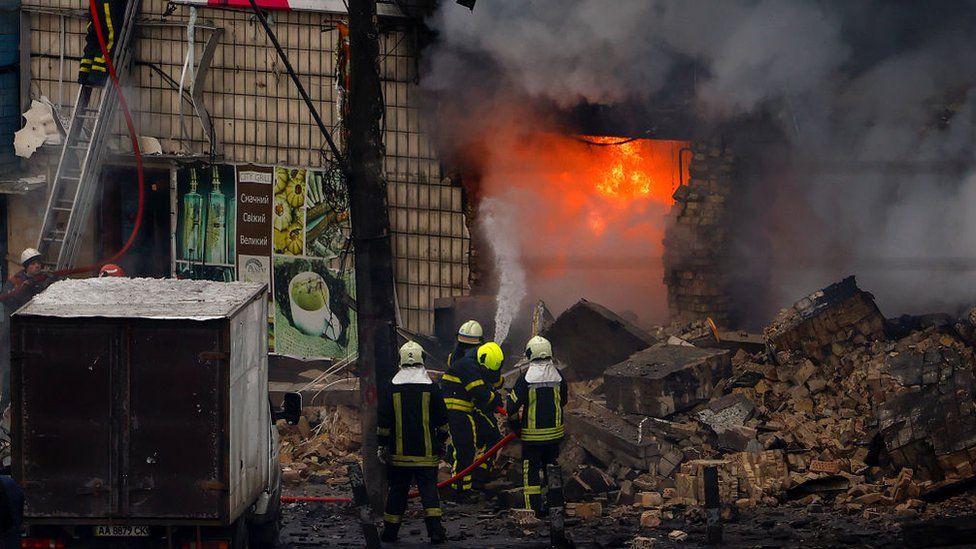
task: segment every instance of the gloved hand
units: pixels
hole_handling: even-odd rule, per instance
[[[508,427],[509,432],[515,433],[516,435],[520,435],[521,428],[520,423],[517,417],[509,417],[506,423],[507,429]]]
[[[499,406],[495,409],[496,413],[507,417],[507,412],[504,406]]]
[[[387,448],[384,446],[377,446],[377,458],[380,463],[384,465],[388,464],[389,460],[389,454]]]

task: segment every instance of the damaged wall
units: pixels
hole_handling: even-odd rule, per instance
[[[404,328],[425,333],[433,332],[433,299],[466,293],[468,284],[467,250],[468,234],[462,211],[461,189],[442,179],[439,161],[428,138],[418,104],[417,71],[418,37],[405,20],[380,36],[380,70],[386,107],[384,123],[385,161],[388,183],[398,297]],[[205,85],[204,102],[213,119],[221,162],[320,167],[326,160],[319,148],[323,139],[262,30],[244,10],[199,9],[197,25],[224,29]],[[180,106],[176,91],[159,73],[179,82],[187,46],[188,7],[178,7],[173,15],[164,15],[168,4],[163,0],[143,0],[141,17],[155,21],[140,27],[135,66],[130,78],[136,88],[127,91],[140,133],[161,139],[164,151],[205,156],[210,148],[190,105],[183,106],[187,138],[181,141]],[[87,3],[83,0],[27,0],[23,9],[29,13],[30,33],[23,43],[30,44],[30,99],[44,95],[62,107],[62,116],[68,116],[77,91],[75,79],[84,39]],[[273,24],[285,50],[328,127],[337,125],[336,54],[341,16],[316,13],[274,11]],[[36,245],[35,237],[44,198],[38,193],[11,203],[11,262],[25,245]],[[196,31],[195,54],[198,61],[211,31],[201,28]],[[37,159],[53,170],[56,161]],[[63,27],[64,63],[60,60]]]

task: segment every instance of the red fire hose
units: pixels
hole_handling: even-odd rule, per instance
[[[437,484],[438,488],[446,487],[474,470],[490,457],[497,453],[503,447],[509,443],[518,436],[514,433],[509,433],[470,465],[449,479]],[[330,503],[345,503],[353,501],[348,497],[320,496],[282,496],[280,501],[284,503],[305,502]],[[419,492],[413,490],[409,495],[410,498],[415,498],[419,496]]]
[[[121,109],[125,120],[135,159],[138,182],[138,207],[133,229],[123,247],[111,257],[96,263],[89,265],[56,271],[54,275],[67,275],[93,271],[108,263],[113,263],[122,257],[133,245],[139,233],[143,219],[145,196],[144,174],[142,156],[132,116],[122,88],[103,33],[96,0],[89,0],[89,9],[92,19],[92,24],[111,79],[117,93]]]
[[[140,231],[143,218],[145,198],[144,172],[141,152],[132,116],[128,104],[121,87],[102,29],[97,5],[95,0],[89,0],[89,10],[99,46],[105,61],[109,76],[113,82],[125,120],[135,159],[138,182],[138,208],[132,231],[121,249],[111,257],[93,264],[56,271],[49,276],[61,276],[93,271],[108,263],[114,263],[127,253],[134,243]],[[0,295],[1,303],[23,292],[28,285],[22,284],[9,292]]]

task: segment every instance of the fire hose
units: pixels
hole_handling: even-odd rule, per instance
[[[451,478],[437,484],[437,488],[443,488],[455,482],[464,476],[472,472],[488,459],[517,437],[516,433],[509,433],[497,443],[488,450],[471,464],[456,474]],[[320,496],[281,496],[281,503],[309,502],[328,503],[345,503],[353,501],[350,497]],[[419,496],[419,491],[413,491],[409,493],[409,498],[415,498]]]
[[[138,182],[138,203],[137,212],[132,231],[121,249],[112,256],[101,261],[88,265],[55,271],[46,276],[63,276],[94,271],[106,264],[115,262],[125,255],[136,241],[143,221],[145,198],[145,183],[142,156],[134,123],[128,104],[121,87],[118,77],[102,28],[96,0],[89,0],[89,9],[92,19],[92,25],[109,74],[117,94],[133,150],[136,166]],[[16,288],[6,293],[0,295],[1,303],[23,292],[28,284],[22,284]]]

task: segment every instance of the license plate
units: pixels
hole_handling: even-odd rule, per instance
[[[147,537],[151,534],[149,526],[113,525],[99,525],[94,527],[94,535],[100,537]]]

